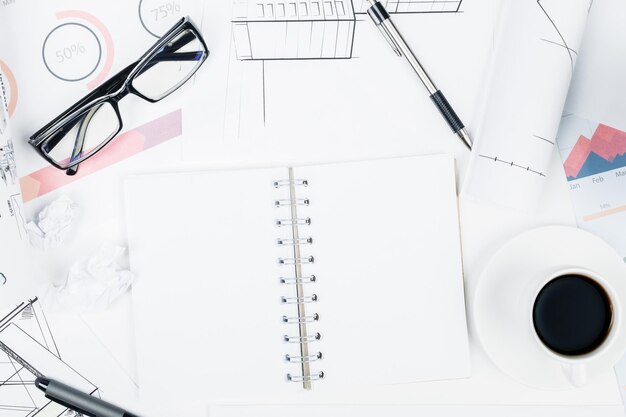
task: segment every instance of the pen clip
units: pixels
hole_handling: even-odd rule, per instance
[[[370,0],[373,5],[366,11],[371,18],[391,47],[394,52],[398,57],[402,57],[402,53],[398,44],[389,30],[385,23],[390,17],[388,13],[379,1]]]
[[[380,25],[377,25],[380,31],[383,36],[387,41],[396,55],[399,57],[402,57],[402,53],[397,43],[393,38],[386,27],[382,24],[378,24]]]

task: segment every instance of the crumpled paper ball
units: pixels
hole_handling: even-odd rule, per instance
[[[102,311],[106,309],[132,286],[135,277],[131,271],[120,269],[120,261],[124,258],[125,248],[110,244],[104,244],[97,253],[90,257],[74,264],[70,269],[65,283],[56,286],[51,284],[42,291],[41,299],[48,309],[55,311],[66,311],[78,313],[92,311]]]
[[[74,203],[67,196],[62,196],[44,208],[37,216],[37,222],[31,221],[26,226],[27,231],[31,245],[43,250],[57,247],[65,240],[74,215],[74,209],[79,206]]]

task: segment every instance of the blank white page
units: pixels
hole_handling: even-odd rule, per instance
[[[277,261],[280,255],[276,243],[281,231],[274,225],[278,210],[273,204],[285,191],[273,188],[273,181],[286,177],[287,168],[246,171],[226,171],[134,177],[126,182],[126,196],[131,268],[138,276],[133,292],[140,386],[142,396],[157,407],[213,398],[229,398],[299,389],[285,377],[290,368],[285,362],[284,324],[280,321],[285,312],[280,297],[285,293],[278,280],[283,272]]]
[[[286,363],[285,354],[299,355],[299,345],[284,342],[284,335],[298,335],[297,324],[283,324],[283,316],[297,317],[296,305],[281,303],[281,296],[295,296],[294,286],[281,284],[279,277],[294,277],[294,266],[279,265],[278,259],[294,256],[293,247],[277,245],[277,238],[291,238],[291,227],[277,227],[276,219],[291,219],[291,205],[276,206],[290,197],[288,187],[274,188],[273,181],[287,178],[288,168],[226,171],[134,177],[126,182],[126,192],[131,268],[139,277],[133,289],[141,395],[155,406],[158,415],[164,415],[165,405],[265,397],[296,401],[315,401],[323,397],[304,395],[301,384],[287,381],[287,373],[299,375],[300,365]],[[311,225],[300,225],[300,237],[313,236],[313,244],[302,246],[302,257],[314,256],[314,263],[303,265],[303,275],[315,274],[318,282],[305,285],[306,296],[318,294],[318,301],[306,304],[306,315],[319,314],[320,321],[309,325],[309,334],[319,331],[323,338],[310,344],[310,353],[323,352],[322,359],[311,364],[312,371],[325,371],[325,380],[313,383],[313,392],[322,393],[343,388],[468,376],[469,372],[453,159],[445,155],[294,168],[295,180],[309,180],[309,186],[296,186],[298,219],[311,218]]]
[[[297,197],[310,198],[310,206],[302,209],[302,214],[312,217],[307,232],[315,242],[307,249],[316,261],[304,271],[317,277],[317,283],[310,287],[320,300],[310,307],[321,316],[316,328],[322,335],[319,346],[324,358],[316,367],[325,373],[325,380],[317,386],[402,383],[415,381],[466,377],[470,374],[455,178],[454,160],[449,155],[392,159],[294,168],[296,176],[308,180],[310,185]]]

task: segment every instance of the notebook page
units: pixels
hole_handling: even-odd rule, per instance
[[[284,313],[280,298],[285,293],[278,280],[282,272],[278,264],[276,214],[275,200],[280,197],[272,182],[285,177],[287,169],[267,169],[251,171],[227,171],[134,177],[126,182],[127,219],[132,270],[139,276],[133,290],[141,397],[161,412],[166,405],[175,406],[215,398],[227,398],[299,389],[285,379],[289,364],[285,363],[284,326],[280,319]]]
[[[297,176],[310,181],[302,197],[310,199],[310,206],[301,211],[312,219],[308,232],[315,242],[307,249],[315,258],[315,264],[305,267],[305,274],[315,274],[317,281],[312,291],[319,296],[312,311],[319,312],[320,319],[316,326],[322,337],[316,349],[322,351],[324,359],[315,366],[326,374],[324,380],[316,385],[321,389],[325,387],[388,384],[469,376],[469,354],[465,314],[455,180],[454,159],[449,156],[403,158],[294,168]]]

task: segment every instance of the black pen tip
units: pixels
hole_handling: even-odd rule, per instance
[[[35,386],[39,389],[45,392],[50,382],[48,379],[41,377],[37,377],[35,381]]]

